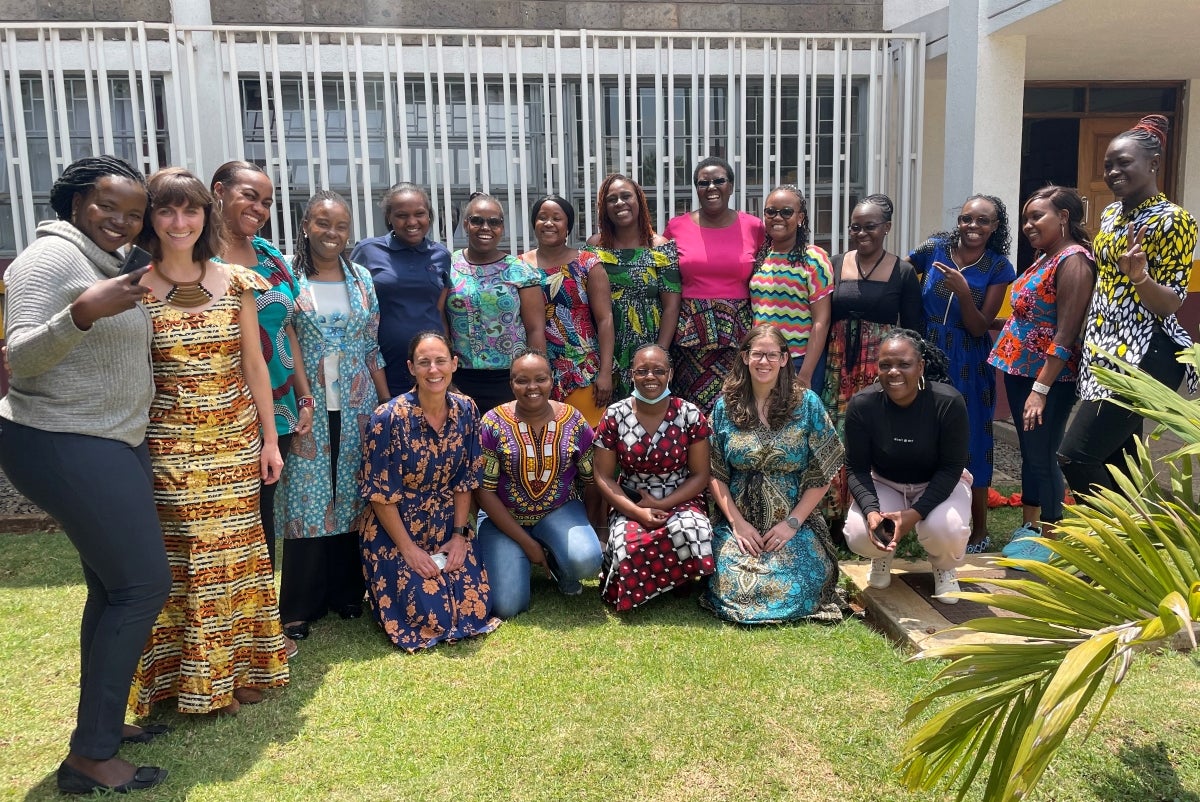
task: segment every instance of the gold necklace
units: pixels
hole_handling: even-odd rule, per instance
[[[165,296],[165,301],[181,308],[194,308],[204,305],[213,299],[213,295],[202,283],[206,273],[206,262],[200,262],[200,275],[197,280],[189,282],[175,282],[159,267],[158,272],[164,279],[171,282],[172,286]]]

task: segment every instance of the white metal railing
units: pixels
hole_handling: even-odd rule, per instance
[[[736,170],[735,206],[757,213],[772,185],[797,182],[809,197],[814,238],[842,251],[846,245],[845,226],[853,199],[870,192],[887,192],[896,203],[893,247],[901,251],[917,241],[923,77],[922,38],[915,35],[803,35],[644,33],[613,31],[486,31],[305,28],[193,27],[144,23],[0,25],[0,240],[0,254],[21,249],[46,211],[48,185],[67,163],[91,152],[117,152],[148,172],[166,164],[184,165],[206,179],[224,160],[246,157],[263,164],[276,182],[278,201],[270,233],[285,250],[294,240],[299,210],[311,192],[323,187],[342,191],[351,202],[357,238],[374,235],[382,226],[376,204],[385,188],[400,179],[428,186],[440,220],[449,222],[469,191],[494,193],[507,209],[509,248],[522,251],[531,245],[524,212],[537,195],[551,190],[577,201],[580,235],[595,231],[595,190],[608,172],[625,172],[643,183],[658,227],[694,202],[690,182],[692,164],[710,154],[723,155]],[[433,234],[453,239],[453,227],[442,223]]]

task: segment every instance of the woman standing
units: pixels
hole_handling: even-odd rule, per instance
[[[1088,250],[1091,237],[1083,226],[1083,203],[1076,190],[1050,185],[1034,193],[1023,207],[1023,231],[1039,257],[1013,284],[1011,292],[1011,314],[996,342],[988,362],[1001,370],[1022,456],[1021,466],[1023,522],[1003,549],[1004,556],[1048,561],[1050,550],[1031,539],[1050,532],[1062,516],[1065,483],[1056,457],[1075,398],[1080,354],[1080,330],[1095,284],[1095,265]]]
[[[274,184],[258,165],[245,161],[230,161],[220,166],[209,183],[226,230],[219,258],[230,264],[246,266],[265,280],[268,287],[255,291],[256,307],[260,329],[260,346],[270,374],[276,428],[281,454],[287,455],[294,434],[308,434],[313,424],[312,396],[293,325],[297,284],[282,255],[274,245],[257,234],[269,218],[273,203]],[[272,570],[274,566],[277,531],[275,523],[275,485],[264,483],[260,488],[260,509]]]
[[[401,182],[389,188],[381,203],[387,234],[359,241],[351,253],[350,263],[365,266],[370,272],[379,303],[379,346],[384,361],[390,399],[413,388],[413,378],[407,369],[408,348],[413,335],[426,330],[448,332],[445,316],[445,305],[449,290],[450,252],[445,246],[429,237],[433,216],[432,204],[426,191],[416,184]]]
[[[575,224],[575,209],[566,199],[556,195],[546,195],[533,203],[531,211],[538,247],[519,257],[543,272],[543,289],[546,314],[546,347],[553,371],[553,399],[568,403],[582,412],[590,425],[596,425],[611,399],[614,337],[612,307],[608,275],[595,254],[568,247],[567,240]]]
[[[709,478],[709,424],[696,405],[670,394],[671,370],[670,356],[658,345],[646,345],[633,355],[633,395],[610,405],[595,435],[594,478],[613,510],[601,571],[601,598],[619,611],[631,609],[669,590],[713,574],[712,533],[704,494]]]
[[[589,523],[576,480],[591,484],[593,431],[577,408],[550,399],[553,373],[547,358],[535,352],[527,352],[513,360],[510,379],[516,400],[495,408],[484,415],[480,429],[485,468],[481,487],[475,495],[485,515],[479,523],[479,550],[490,581],[494,615],[508,619],[529,607],[531,566],[545,567],[565,595],[582,593],[582,580],[594,578],[601,565],[601,552],[596,532]]]
[[[458,363],[442,333],[425,331],[412,339],[408,369],[416,378],[416,387],[379,407],[372,416],[365,434],[360,484],[362,496],[369,502],[360,531],[361,553],[371,610],[393,644],[411,652],[452,641],[492,632],[501,622],[492,617],[487,573],[475,556],[470,525],[472,494],[479,486],[483,462],[480,451],[479,417],[473,400],[449,390]]]
[[[680,282],[676,244],[654,233],[644,192],[638,183],[620,173],[607,176],[599,188],[596,211],[600,231],[588,239],[588,249],[598,256],[609,278],[615,344],[613,362],[614,376],[611,397],[623,398],[632,390],[628,378],[634,351],[648,343],[656,343],[665,350],[670,348],[677,327],[680,304]]]
[[[171,578],[154,501],[149,454],[145,437],[154,385],[149,360],[151,321],[143,305],[145,269],[121,276],[119,251],[140,234],[149,203],[144,176],[120,158],[102,156],[82,158],[68,166],[51,188],[50,203],[59,219],[38,224],[36,240],[15,259],[5,274],[6,346],[11,382],[8,394],[0,398],[0,467],[17,490],[56,519],[79,555],[88,592],[80,627],[79,704],[69,752],[57,770],[57,786],[63,793],[88,793],[94,790],[130,791],[153,787],[167,778],[166,769],[136,766],[116,756],[122,742],[145,742],[167,730],[161,725],[144,728],[123,725],[130,683],[140,652],[169,593]]]
[[[1067,483],[1075,492],[1089,492],[1093,486],[1116,489],[1107,467],[1125,468],[1124,457],[1142,431],[1143,417],[1107,402],[1112,392],[1100,385],[1091,369],[1095,366],[1112,367],[1110,360],[1092,350],[1093,346],[1117,355],[1173,389],[1187,376],[1189,392],[1196,391],[1196,373],[1177,361],[1176,353],[1193,342],[1175,315],[1185,299],[1197,237],[1197,224],[1191,213],[1168,201],[1158,188],[1158,175],[1163,163],[1169,123],[1162,115],[1149,115],[1110,142],[1104,159],[1105,181],[1118,200],[1105,209],[1093,245],[1099,273],[1095,292],[1084,322],[1084,345],[1079,386],[1082,402],[1061,445],[1059,458]]]
[[[807,204],[802,191],[793,185],[784,185],[775,189],[767,198],[763,214],[766,236],[755,260],[755,269],[749,281],[750,301],[754,326],[772,325],[786,338],[792,366],[802,387],[811,389],[815,378],[820,381],[816,371],[824,353],[830,318],[830,296],[833,284],[828,254],[818,246],[808,244],[809,233]]]
[[[1017,277],[1007,254],[1011,243],[1006,208],[999,198],[977,194],[964,202],[954,232],[935,234],[910,254],[908,259],[923,276],[922,295],[926,324],[925,337],[949,358],[949,378],[966,401],[970,423],[969,468],[973,478],[970,553],[986,552],[990,545],[987,528],[987,493],[993,473],[993,421],[995,405],[995,373],[987,361],[992,347],[988,331],[1002,305],[1006,288]]]
[[[720,157],[707,157],[696,166],[693,177],[700,207],[670,220],[663,234],[677,243],[682,284],[682,305],[672,353],[677,369],[673,385],[677,392],[696,404],[707,414],[711,411],[725,379],[735,362],[739,345],[752,323],[749,282],[755,266],[755,256],[766,235],[762,219],[729,208],[728,203],[734,187],[733,168]]]
[[[467,204],[464,223],[469,246],[453,253],[450,275],[450,292],[446,307],[453,350],[466,366],[457,370],[456,384],[484,412],[512,399],[508,373],[513,356],[527,348],[545,352],[546,313],[542,292],[543,275],[540,270],[499,249],[504,229],[504,216],[499,202],[489,194],[475,193]]]
[[[821,386],[817,388],[840,437],[844,436],[844,415],[849,401],[857,392],[875,381],[878,349],[884,335],[898,324],[903,328],[919,330],[924,327],[920,283],[911,264],[885,249],[884,241],[892,228],[893,204],[886,195],[877,194],[864,197],[852,210],[849,232],[855,249],[832,258],[833,291],[830,297],[831,327],[826,353],[825,376]],[[850,503],[844,468],[837,472],[823,503],[823,512],[830,521],[844,519]]]
[[[771,325],[758,325],[749,333],[714,411],[711,444],[712,477],[709,484],[720,516],[714,529],[713,548],[717,568],[700,603],[722,619],[739,623],[773,623],[810,618],[835,622],[842,618],[837,598],[838,556],[818,507],[843,459],[843,448],[816,394],[798,384],[789,363],[787,338]]]
[[[324,189],[309,199],[301,225],[302,237],[293,265],[299,289],[295,324],[318,414],[310,432],[296,436],[285,463],[280,506],[284,554],[280,590],[280,610],[286,635],[298,640],[309,636],[309,624],[332,610],[345,619],[361,617],[364,586],[355,525],[365,506],[357,487],[357,472],[362,458],[362,433],[375,407],[390,397],[377,342],[379,313],[370,275],[365,268],[346,261],[343,255],[351,232],[350,208],[341,195]]]
[[[215,211],[213,197],[200,180],[181,168],[163,168],[149,179],[152,231],[143,233],[142,242],[156,260],[142,282],[150,290],[144,302],[154,324],[152,355],[156,393],[150,412],[149,441],[155,481],[154,492],[173,578],[171,594],[145,646],[130,695],[135,713],[145,716],[153,702],[173,698],[182,713],[236,712],[240,705],[261,702],[263,689],[287,684],[288,668],[271,570],[259,512],[259,486],[277,481],[281,467],[269,373],[261,352],[254,290],[266,290],[266,282],[250,270],[213,259],[221,249],[222,219]]]

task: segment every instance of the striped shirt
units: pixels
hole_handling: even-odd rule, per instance
[[[811,304],[831,293],[834,287],[831,264],[827,253],[818,246],[810,245],[796,262],[788,253],[768,252],[751,277],[749,285],[750,297],[754,325],[767,324],[774,325],[784,336],[794,359],[803,359],[812,327]]]

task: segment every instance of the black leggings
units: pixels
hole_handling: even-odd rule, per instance
[[[96,761],[112,758],[118,751],[132,676],[155,621],[168,596],[172,581],[154,500],[150,456],[145,442],[134,448],[115,440],[77,434],[49,432],[0,419],[0,465],[15,488],[58,522],[79,554],[88,591],[80,628],[80,693],[76,727],[71,739],[71,752]]]

